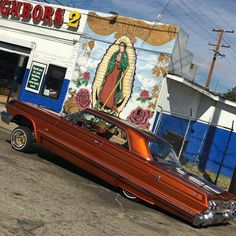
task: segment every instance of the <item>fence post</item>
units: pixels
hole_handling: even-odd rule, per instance
[[[190,116],[186,130],[182,143],[178,156],[178,159],[180,159],[182,153],[185,143],[187,137],[191,122],[192,118],[192,107],[190,110]]]
[[[221,170],[222,166],[223,165],[226,154],[229,144],[231,137],[234,127],[234,121],[233,119],[231,129],[227,142],[226,147],[225,147],[223,155],[221,160],[219,169],[218,170],[214,184],[216,185],[217,183],[218,178]]]
[[[157,122],[156,126],[154,130],[154,133],[157,134],[157,132],[159,129],[162,117],[163,110],[162,106],[158,105],[158,108],[159,106],[161,110],[160,111]]]

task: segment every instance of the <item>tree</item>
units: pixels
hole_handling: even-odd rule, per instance
[[[234,102],[236,102],[236,87],[235,87],[231,89],[228,89],[228,91],[226,93],[222,94],[224,98]]]

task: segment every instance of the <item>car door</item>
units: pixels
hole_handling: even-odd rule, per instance
[[[109,158],[106,152],[101,152],[101,146],[106,147],[107,143],[106,142],[107,137],[106,128],[112,126],[110,122],[103,119],[102,118],[90,113],[84,112],[80,117],[76,117],[70,120],[62,119],[56,124],[56,126],[60,135],[58,139],[61,147],[65,147],[61,151],[68,160],[81,167],[112,185],[116,185],[117,175],[110,166],[108,162]]]
[[[54,131],[50,138],[50,142],[48,142],[44,146],[52,151],[58,155],[87,170],[91,172],[89,169],[93,168],[95,160],[96,160],[98,151],[99,151],[101,144],[102,146],[103,140],[99,136],[95,135],[92,131],[85,127],[82,127],[77,124],[70,121],[64,118],[60,118],[54,126]]]

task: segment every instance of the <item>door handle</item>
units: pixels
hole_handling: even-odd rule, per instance
[[[98,141],[99,140],[94,140],[94,144],[99,147],[102,145],[102,142]]]
[[[158,182],[160,182],[161,176],[157,176],[156,178]]]

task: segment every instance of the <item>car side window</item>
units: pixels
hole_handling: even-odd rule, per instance
[[[125,131],[117,126],[111,122],[105,120],[95,115],[88,112],[83,112],[78,114],[76,114],[68,119],[71,122],[96,134],[103,138],[104,138],[111,142],[127,149],[129,149],[127,135]]]
[[[111,126],[107,131],[110,135],[108,136],[110,136],[108,140],[113,143],[118,144],[118,145],[127,149],[129,149],[128,140],[126,132],[122,129],[118,127],[115,125],[113,126]]]

